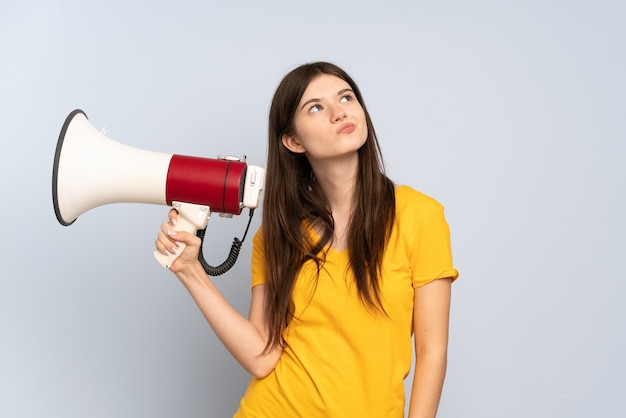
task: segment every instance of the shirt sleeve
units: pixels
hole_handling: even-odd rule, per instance
[[[459,275],[457,270],[453,267],[450,234],[449,227],[444,215],[443,205],[437,204],[427,212],[417,226],[413,255],[411,262],[412,278],[412,284],[414,288],[422,286],[436,279],[451,277],[454,282]]]
[[[265,284],[267,282],[266,277],[266,268],[264,250],[262,229],[260,226],[254,235],[252,240],[251,271],[251,276],[252,280],[251,287],[261,284]]]

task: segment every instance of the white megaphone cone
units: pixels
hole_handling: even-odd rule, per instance
[[[243,161],[230,157],[211,159],[148,151],[128,146],[109,139],[89,122],[84,112],[75,109],[66,119],[58,139],[54,160],[52,189],[54,209],[58,222],[68,227],[83,213],[96,207],[112,203],[147,203],[173,206],[180,212],[180,221],[175,229],[194,232],[205,228],[211,212],[217,212],[228,216],[239,215],[244,207],[252,209],[258,207],[261,191],[264,186],[264,168],[248,165]],[[156,252],[156,257],[163,266],[169,267],[182,250],[168,257]]]

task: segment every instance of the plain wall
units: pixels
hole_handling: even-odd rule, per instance
[[[626,248],[625,75],[626,6],[621,1],[356,1],[282,2],[140,1],[0,0],[0,188],[2,195],[0,249],[0,416],[9,418],[60,417],[226,417],[232,414],[250,378],[222,347],[177,279],[153,260],[153,241],[168,209],[163,205],[111,204],[85,213],[70,227],[61,227],[54,215],[51,190],[53,156],[61,125],[70,111],[81,107],[98,130],[107,126],[109,138],[143,149],[196,156],[246,155],[250,164],[265,165],[267,110],[277,82],[294,66],[313,60],[330,60],[345,68],[359,83],[379,136],[390,176],[443,202],[451,229],[455,263],[462,275],[454,285],[448,372],[439,416],[490,418],[616,417],[625,415],[625,288],[622,266]],[[224,260],[233,237],[242,235],[247,216],[210,218],[204,252],[214,265]],[[247,314],[250,291],[249,266],[250,244],[247,240],[237,265],[214,281],[242,314]]]

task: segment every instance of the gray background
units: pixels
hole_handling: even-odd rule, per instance
[[[168,208],[160,205],[112,204],[85,213],[70,228],[57,224],[51,201],[51,172],[56,141],[64,118],[75,108],[83,108],[94,125],[119,142],[148,150],[211,157],[221,154],[247,155],[250,164],[265,164],[267,108],[278,81],[293,66],[320,58],[342,65],[360,84],[381,141],[390,176],[442,201],[452,230],[455,263],[463,275],[454,286],[448,375],[439,417],[624,417],[626,288],[621,263],[626,248],[625,83],[626,6],[620,1],[317,1],[160,2],[138,1],[0,0],[0,176],[2,233],[0,240],[0,417],[226,417],[233,412],[249,378],[221,346],[178,281],[152,259],[153,241]],[[211,218],[205,252],[210,262],[222,262],[234,236],[241,236],[247,215],[231,219]],[[241,313],[247,313],[249,294],[249,241],[234,270],[214,280]]]

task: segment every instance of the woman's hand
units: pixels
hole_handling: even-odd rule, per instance
[[[169,222],[164,222],[161,226],[161,230],[158,234],[155,244],[157,251],[165,255],[170,255],[180,251],[181,243],[185,244],[181,254],[171,265],[170,269],[173,273],[177,274],[188,270],[199,264],[198,257],[201,241],[194,233],[183,231],[177,231],[174,229],[178,222],[178,213],[175,209],[171,209],[168,214]]]

